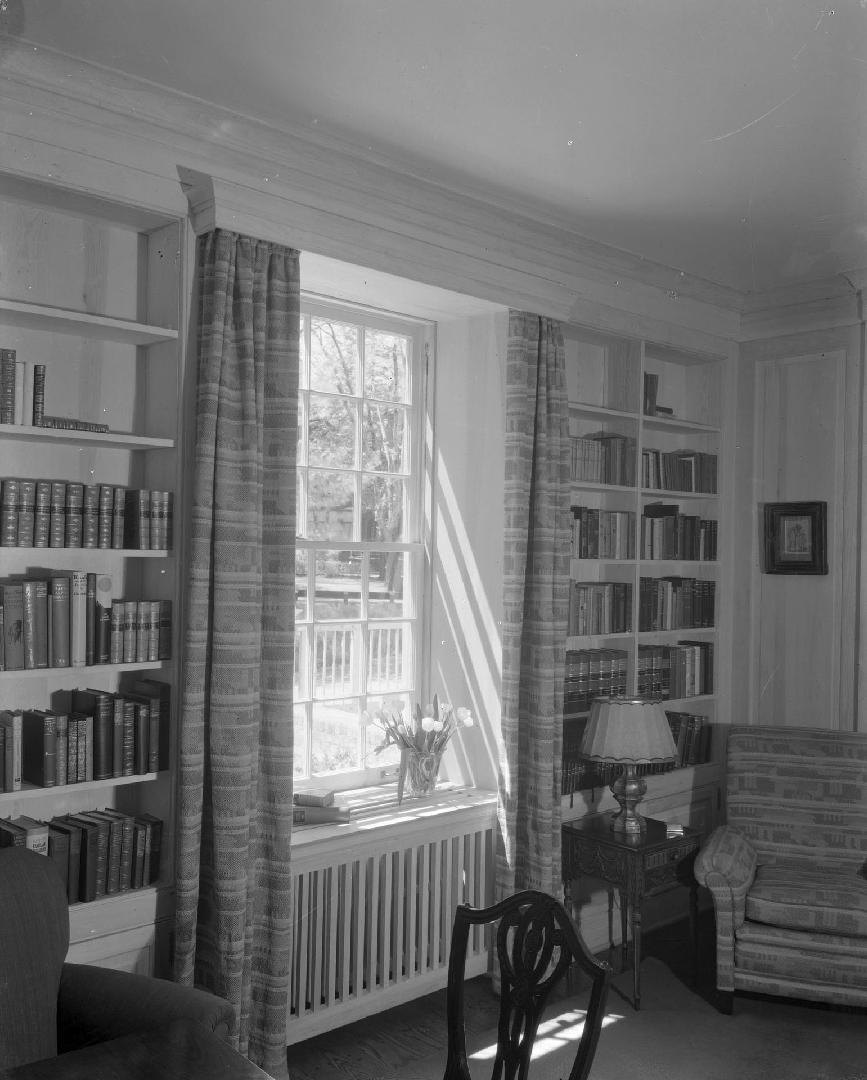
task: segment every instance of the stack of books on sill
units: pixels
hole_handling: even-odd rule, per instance
[[[335,805],[335,792],[330,789],[308,789],[293,793],[293,827],[345,823],[350,820],[351,812],[350,807]]]

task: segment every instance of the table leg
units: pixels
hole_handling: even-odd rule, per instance
[[[608,893],[608,927],[609,949],[609,957],[613,954],[615,945],[613,933],[613,920],[614,898],[614,887],[610,884],[607,891]]]
[[[620,890],[619,894],[620,900],[621,930],[621,953],[622,959],[621,968],[625,967],[628,959],[628,942],[629,938],[628,929],[628,916],[629,908],[628,895],[625,890]]]
[[[640,975],[641,953],[642,916],[640,903],[636,902],[632,907],[632,911],[633,959],[633,1006],[637,1012],[640,1008]]]
[[[692,959],[691,974],[693,987],[697,984],[698,973],[697,969],[698,961],[698,888],[696,880],[690,883],[689,917],[692,954]]]

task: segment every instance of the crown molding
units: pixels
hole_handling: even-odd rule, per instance
[[[325,140],[270,126],[184,95],[46,50],[22,48],[7,50],[1,72],[4,106],[0,120],[0,142],[5,168],[30,176],[173,212],[185,204],[177,170],[217,177],[217,184],[236,184],[236,221],[259,221],[258,231],[296,246],[513,306],[520,305],[561,319],[596,303],[638,314],[651,313],[665,323],[726,341],[737,337],[741,294],[585,238],[549,222],[391,168]]]
[[[860,322],[862,317],[861,291],[867,282],[867,268],[840,274],[835,277],[746,297],[741,323],[740,341],[744,342],[834,330],[851,326]]]

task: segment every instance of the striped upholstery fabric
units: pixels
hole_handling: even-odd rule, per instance
[[[751,841],[760,862],[801,860],[813,867],[838,870],[843,864],[859,870],[867,861],[867,735],[816,729],[736,726],[730,730],[727,753],[727,823]]]
[[[830,874],[826,871],[809,869],[800,864],[779,863],[759,868],[746,900],[746,918],[769,925],[823,933],[849,935],[867,938],[867,879],[847,872]]]
[[[299,253],[279,245],[217,229],[199,239],[196,410],[196,442],[191,489],[178,802],[176,945],[175,971],[178,982],[202,986],[230,1002],[236,1012],[232,1043],[275,1078],[284,1076],[291,950],[292,711],[294,610],[295,467],[300,305]]]
[[[818,729],[736,726],[730,729],[727,756],[728,823],[714,832],[695,862],[696,877],[713,895],[717,927],[717,985],[721,991],[745,990],[850,1005],[867,1006],[867,735]]]
[[[511,311],[507,349],[504,520],[503,654],[500,776],[495,890],[499,899],[526,888],[561,895],[560,806],[565,643],[568,626],[570,517],[569,509],[570,439],[563,336],[558,322],[526,313]]]

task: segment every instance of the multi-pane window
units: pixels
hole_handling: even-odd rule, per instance
[[[374,709],[384,696],[416,697],[419,645],[419,597],[423,575],[420,535],[422,503],[423,332],[421,325],[383,315],[309,303],[302,310],[299,409],[295,669],[295,776],[299,779],[327,775],[332,786],[371,782],[396,761],[393,752],[376,754],[360,717],[366,709]]]

